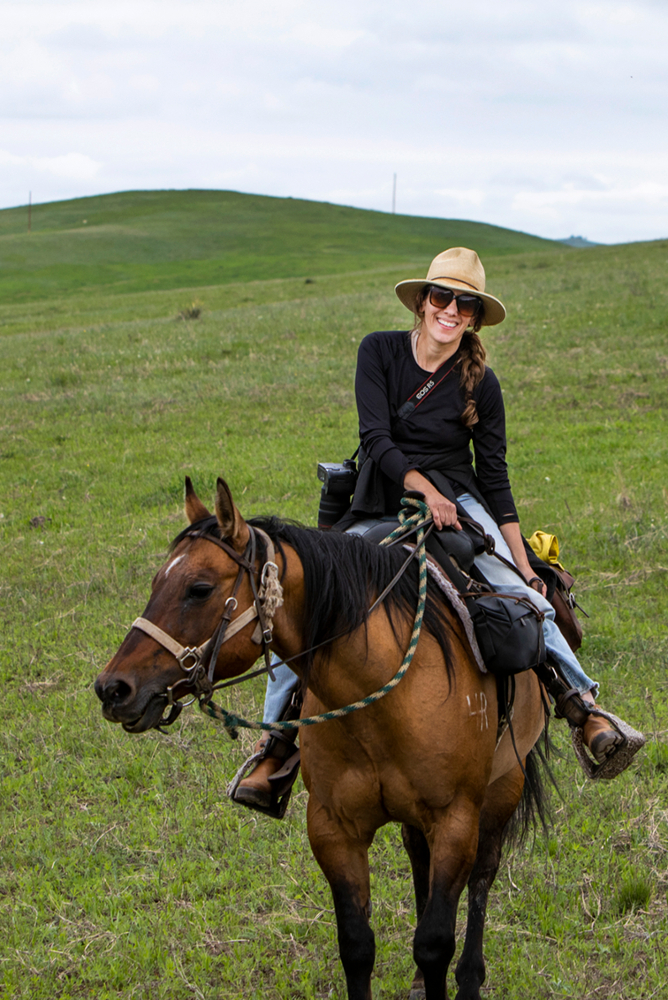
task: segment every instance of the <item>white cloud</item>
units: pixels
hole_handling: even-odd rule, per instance
[[[471,0],[465,5],[443,5],[435,0],[336,0],[173,0],[23,0],[3,5],[3,32],[0,42],[0,124],[6,156],[0,159],[3,204],[23,202],[31,185],[42,200],[130,188],[223,185],[267,193],[346,201],[364,207],[390,209],[392,174],[398,172],[397,210],[419,214],[466,215],[552,237],[577,231],[599,240],[646,238],[668,234],[668,211],[662,189],[668,166],[664,105],[668,82],[668,6],[661,0],[601,3],[573,0],[539,5],[533,0]]]
[[[654,206],[668,200],[668,185],[652,182],[647,182],[628,188],[615,188],[608,190],[599,190],[585,189],[569,186],[557,191],[533,192],[520,192],[515,196],[514,203],[519,209],[528,208],[535,210],[549,209],[566,205],[572,206],[585,204],[596,205],[609,205],[628,203],[645,204]]]
[[[561,221],[566,210],[571,217],[576,213],[583,218],[632,216],[638,221],[642,218],[645,226],[657,216],[668,222],[668,183],[646,182],[626,187],[614,187],[608,190],[596,190],[577,188],[571,185],[555,191],[531,192],[518,192],[513,199],[513,207],[518,213],[532,217],[538,220],[542,219],[548,224]]]
[[[282,37],[306,46],[325,50],[329,52],[347,48],[363,37],[363,31],[337,28],[306,22],[298,22],[288,32],[284,33]]]
[[[53,174],[58,177],[79,181],[87,181],[97,176],[102,165],[90,157],[80,153],[73,152],[53,157],[46,157],[34,158],[33,162],[37,169]]]
[[[28,156],[19,156],[0,149],[0,168],[9,167],[46,173],[55,177],[75,181],[88,181],[96,177],[102,165],[88,156],[80,153],[74,152],[52,157]]]
[[[477,208],[481,206],[485,199],[485,194],[483,190],[474,188],[472,189],[436,189],[435,194],[449,201],[457,203],[462,206],[473,206]]]

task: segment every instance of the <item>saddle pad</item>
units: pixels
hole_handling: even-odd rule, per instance
[[[453,609],[457,614],[463,626],[473,654],[481,673],[488,672],[483,660],[476,638],[473,624],[468,609],[452,583],[431,556],[427,555],[427,568],[429,574],[447,599]],[[406,544],[404,548],[408,551],[414,551],[414,546]]]

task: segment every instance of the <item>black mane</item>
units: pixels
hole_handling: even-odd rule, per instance
[[[331,531],[324,532],[274,517],[249,518],[248,523],[259,527],[267,533],[281,552],[283,542],[293,547],[303,564],[305,601],[302,645],[305,650],[330,642],[342,634],[349,634],[366,624],[369,609],[378,595],[390,582],[406,558],[407,553],[403,547],[389,548],[369,543],[360,536]],[[413,620],[417,604],[418,582],[418,565],[414,560],[383,602],[396,637],[395,619]],[[450,624],[446,615],[441,593],[429,577],[423,629],[435,638],[443,652],[448,676],[452,676],[451,669]],[[188,526],[173,541],[170,551],[193,531],[221,538],[220,528],[214,515]],[[301,659],[306,678],[312,665],[315,653],[310,651]]]

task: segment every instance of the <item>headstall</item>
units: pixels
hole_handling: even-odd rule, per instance
[[[184,537],[201,538],[218,546],[239,565],[239,569],[231,595],[226,599],[223,614],[213,635],[200,646],[184,646],[151,621],[142,617],[136,618],[131,627],[141,630],[167,649],[176,659],[185,675],[166,689],[168,714],[156,728],[161,729],[175,722],[183,708],[199,699],[207,702],[213,694],[215,669],[221,646],[257,617],[258,623],[252,637],[252,641],[262,645],[266,666],[260,670],[244,675],[244,680],[266,672],[275,680],[271,665],[269,646],[272,640],[273,618],[276,609],[283,604],[282,588],[278,578],[279,571],[275,559],[275,549],[272,540],[262,529],[249,525],[250,538],[242,557],[230,545],[203,531],[188,532]],[[248,574],[254,603],[232,621],[232,616],[238,606],[237,596],[244,574]],[[258,534],[266,544],[266,558],[259,575],[260,587],[256,586],[256,559]],[[189,702],[180,702],[173,692],[183,684],[192,690],[193,696]]]

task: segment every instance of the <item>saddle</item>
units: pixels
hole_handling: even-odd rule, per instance
[[[623,771],[644,741],[644,737],[620,720],[596,707],[592,710],[583,701],[577,690],[569,687],[550,658],[546,657],[542,637],[542,624],[529,617],[519,620],[520,629],[512,628],[506,634],[521,644],[523,622],[539,625],[539,652],[528,665],[536,674],[542,686],[554,703],[556,718],[566,718],[571,729],[575,752],[584,771],[589,777],[610,779]],[[461,515],[462,531],[448,530],[430,533],[426,548],[460,593],[466,597],[466,590],[479,586],[478,596],[470,603],[479,607],[469,609],[477,641],[485,663],[496,678],[499,715],[498,740],[506,727],[512,732],[511,711],[514,695],[514,675],[518,670],[497,670],[489,657],[496,650],[485,641],[485,632],[490,620],[489,614],[476,621],[476,612],[486,601],[497,602],[492,604],[493,618],[500,606],[513,607],[507,600],[499,600],[500,595],[484,592],[492,590],[472,562],[478,553],[487,549],[483,529],[464,519]],[[544,563],[529,549],[529,564],[547,584],[547,598],[556,610],[555,620],[566,640],[575,651],[580,645],[582,631],[573,610],[576,605],[569,592],[574,579],[564,570]],[[583,728],[590,714],[605,716],[623,737],[623,741],[603,764],[593,764],[583,749]],[[381,542],[398,524],[393,517],[356,523],[350,530],[363,535],[372,541]],[[497,630],[495,638],[504,646],[503,627],[507,623],[502,623],[502,631]],[[505,661],[513,661],[515,645],[510,652],[505,648]],[[550,711],[545,694],[543,700],[547,717]],[[531,639],[528,633],[526,637],[531,646]]]
[[[476,555],[484,551],[493,551],[493,542],[485,534],[482,528],[459,512],[463,530],[448,529],[430,532],[426,542],[427,551],[453,586],[463,602],[473,627],[478,648],[487,670],[498,676],[507,677],[536,667],[546,659],[542,626],[543,615],[527,597],[497,593],[473,563]],[[380,520],[358,522],[348,532],[360,534],[372,543],[380,543],[399,523],[394,517]]]
[[[473,533],[466,530],[457,531],[447,530],[432,532],[427,540],[427,549],[439,565],[443,562],[441,567],[458,589],[466,589],[466,583],[462,573],[470,575],[473,568],[475,556],[484,550],[484,543],[476,538]],[[399,526],[399,520],[395,517],[356,522],[346,533],[363,535],[367,541],[378,544]]]
[[[493,589],[474,564],[475,556],[489,550],[483,529],[468,518],[463,508],[459,508],[461,531],[450,529],[431,532],[426,543],[427,550],[461,595],[474,591],[492,593]],[[547,586],[547,599],[555,609],[555,621],[574,653],[580,647],[582,639],[582,629],[573,609],[578,606],[569,592],[575,579],[566,571],[547,564],[540,559],[526,542],[526,548],[531,567]],[[358,521],[346,531],[364,536],[366,540],[378,544],[399,525],[398,518],[388,517]],[[469,607],[475,626],[475,608]],[[483,635],[481,646],[486,645],[489,650]],[[482,597],[477,597],[478,603],[484,603]]]

